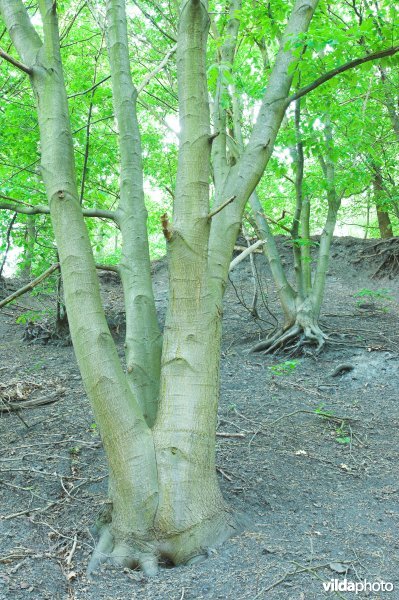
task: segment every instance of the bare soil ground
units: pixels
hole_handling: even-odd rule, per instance
[[[321,322],[330,336],[326,350],[317,357],[310,352],[304,356],[248,354],[248,349],[261,338],[260,327],[266,330],[278,311],[269,271],[262,256],[255,257],[264,295],[258,309],[264,321],[255,321],[242,304],[251,302],[252,284],[249,261],[232,272],[225,305],[221,400],[217,443],[218,469],[224,496],[233,508],[251,517],[247,531],[218,548],[208,548],[209,559],[197,566],[161,570],[158,577],[149,580],[139,572],[104,567],[93,582],[87,582],[84,572],[94,542],[89,530],[106,497],[107,471],[102,446],[70,346],[23,342],[24,326],[15,324],[15,317],[34,302],[25,296],[15,305],[0,310],[0,432],[0,599],[150,600],[249,599],[317,600],[332,597],[349,598],[362,597],[399,599],[399,479],[398,475],[399,293],[396,279],[370,279],[378,266],[373,257],[373,243],[343,237],[334,241]],[[120,283],[108,275],[101,279],[107,314],[123,356],[123,321]],[[324,592],[323,583],[335,578],[343,581],[346,569],[349,581],[392,582],[397,590],[389,593]],[[166,309],[167,271],[165,262],[154,264],[156,297],[161,322]],[[36,397],[54,401],[48,405],[4,412],[5,404],[13,402],[22,406]],[[371,297],[353,298],[361,289],[389,289],[392,301]],[[285,261],[290,268],[290,249],[282,237],[280,244]],[[336,373],[337,367],[344,364],[354,368]],[[319,415],[319,410],[330,413],[330,419]],[[8,282],[15,289],[19,282]]]

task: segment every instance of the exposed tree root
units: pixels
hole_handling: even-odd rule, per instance
[[[111,530],[111,525],[104,525],[101,530],[99,540],[93,553],[88,566],[87,572],[89,576],[103,563],[108,562],[112,564],[129,568],[139,568],[148,576],[154,576],[158,570],[158,561],[155,543],[137,539],[130,541],[121,541],[117,542]]]
[[[135,536],[113,531],[112,522],[105,523],[106,519],[96,527],[96,531],[99,535],[99,540],[93,553],[87,569],[87,574],[89,578],[101,564],[108,563],[132,569],[137,568],[141,569],[146,576],[151,577],[157,575],[159,564],[163,561],[177,565],[192,565],[202,561],[208,556],[209,550],[221,544],[230,537],[240,532],[245,524],[245,518],[236,519],[226,511],[217,514],[208,520],[202,521],[189,529],[178,534],[174,533],[167,534],[154,530],[144,539]]]
[[[373,244],[368,248],[363,249],[359,254],[359,257],[353,262],[359,262],[366,259],[372,261],[378,262],[378,266],[372,276],[373,278],[388,277],[392,278],[399,274],[399,237],[393,237],[388,239],[380,240]]]
[[[52,343],[58,345],[71,345],[71,340],[69,332],[68,323],[63,326],[55,324],[47,319],[42,319],[44,320],[34,322],[30,321],[26,324],[23,336],[23,340],[31,343],[47,345]]]
[[[283,335],[284,330],[281,328],[264,340],[258,343],[250,349],[250,352],[259,352],[266,349]]]
[[[288,349],[298,351],[306,345],[316,345],[316,353],[320,352],[325,344],[327,337],[322,331],[318,325],[314,323],[303,325],[296,322],[294,325],[279,331],[265,340],[257,344],[251,348],[250,352],[258,352],[263,351],[266,355],[278,349],[288,348],[290,342],[296,341],[296,343]]]

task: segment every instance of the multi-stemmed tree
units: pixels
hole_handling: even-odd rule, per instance
[[[0,0],[0,11],[19,57],[18,61],[2,50],[2,56],[29,77],[36,101],[40,134],[41,172],[48,199],[50,212],[61,268],[71,335],[79,368],[99,426],[109,466],[109,505],[98,523],[99,541],[89,567],[90,571],[106,559],[128,566],[140,566],[148,575],[156,572],[159,557],[166,557],[176,564],[193,562],[203,555],[206,548],[221,542],[237,530],[237,522],[221,496],[215,473],[215,435],[219,388],[219,372],[222,308],[230,261],[246,204],[253,194],[271,156],[280,125],[289,103],[340,72],[337,68],[290,97],[291,84],[318,0],[296,0],[278,45],[253,129],[239,139],[238,127],[231,136],[229,108],[224,95],[229,84],[226,75],[234,58],[241,4],[234,0],[218,47],[222,61],[211,116],[207,80],[207,46],[210,21],[207,0],[183,0],[179,12],[176,55],[180,128],[177,172],[173,206],[173,219],[164,214],[162,225],[167,244],[169,261],[169,302],[163,336],[158,325],[152,288],[143,188],[142,152],[136,107],[137,90],[132,81],[124,0],[107,0],[105,28],[113,95],[114,112],[119,136],[120,172],[119,205],[112,211],[81,208],[82,190],[76,178],[74,149],[60,47],[56,3],[52,0],[38,0],[43,32],[39,37],[22,0]],[[115,220],[123,238],[122,258],[117,268],[122,278],[126,310],[125,371],[105,321],[91,246],[83,216],[95,215]],[[238,149],[230,146],[233,137]]]

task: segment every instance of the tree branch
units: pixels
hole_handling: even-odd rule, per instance
[[[291,235],[292,231],[292,230],[281,223],[273,219],[269,216],[265,215],[268,221],[279,227]]]
[[[120,159],[120,195],[117,221],[120,229],[123,241],[120,265],[120,274],[125,300],[126,333],[125,338],[125,353],[127,366],[126,381],[147,423],[152,426],[158,409],[162,338],[158,323],[152,286],[147,225],[147,213],[144,200],[142,150],[140,131],[136,105],[137,92],[132,79],[129,52],[129,42],[125,0],[106,0],[106,34],[115,117],[118,125],[118,140]]]
[[[368,62],[396,54],[399,50],[399,46],[394,46],[394,47],[384,50],[376,52],[348,62],[326,73],[309,84],[300,89],[294,94],[287,99],[287,106],[294,101],[304,96],[329,80],[338,75],[348,70],[355,68],[360,65]]]
[[[266,243],[266,240],[259,240],[244,250],[244,251],[231,261],[229,269],[229,271],[231,271],[241,262],[249,255],[255,251],[258,248]]]
[[[32,73],[32,69],[15,59],[0,48],[0,56],[14,66],[29,75],[33,74]]]
[[[160,33],[170,40],[175,43],[177,42],[176,38],[171,34],[166,31],[158,25],[156,19],[155,19],[135,0],[133,0],[133,2],[142,13],[152,24]]]
[[[234,195],[232,196],[220,205],[215,208],[215,210],[214,210],[208,214],[208,218],[209,220],[217,214],[234,200],[237,197]]]
[[[89,158],[90,146],[90,140],[92,119],[94,100],[96,89],[98,84],[96,82],[97,77],[98,65],[102,50],[103,46],[104,38],[103,34],[100,47],[96,55],[95,60],[93,80],[93,84],[91,90],[91,95],[88,113],[86,128],[86,138],[83,167],[81,179],[80,200],[81,206],[83,203],[85,189]]]
[[[22,295],[30,291],[48,277],[55,271],[59,269],[60,265],[58,262],[52,265],[45,271],[39,276],[21,288],[17,290],[12,294],[0,301],[0,308],[2,308]],[[95,264],[96,269],[101,270],[113,272],[120,274],[119,267],[115,265]]]
[[[209,25],[208,0],[184,0],[181,6],[177,53],[177,71],[179,106],[179,121],[180,125],[178,159],[176,186],[174,205],[174,225],[178,222],[179,231],[187,243],[199,244],[197,221],[202,223],[202,235],[207,235],[204,217],[209,216],[209,187],[207,183],[210,177],[210,159],[211,147],[209,143],[210,129],[209,100],[206,71],[206,54]]]
[[[79,92],[73,94],[68,96],[68,100],[79,96],[84,95],[92,91],[93,91],[102,84],[107,81],[111,78],[111,74],[100,81],[91,86],[89,89]]]
[[[156,66],[154,70],[149,73],[143,80],[141,84],[137,87],[137,94],[140,94],[152,78],[161,71],[168,62],[172,55],[176,52],[177,44],[175,44],[169,51],[165,56],[161,62]]]
[[[17,298],[31,290],[39,284],[50,275],[60,267],[58,262],[52,265],[38,277],[12,294],[1,301],[0,302],[0,308],[11,302]]]
[[[28,206],[16,204],[5,202],[0,202],[0,209],[6,210],[10,210],[18,213],[30,215],[43,214],[50,214],[50,210],[48,206],[40,205],[32,206]],[[116,220],[116,215],[114,211],[109,210],[97,209],[83,209],[82,212],[84,217],[88,217],[103,218],[112,220]]]
[[[28,69],[36,62],[37,53],[42,46],[42,42],[31,22],[26,8],[21,0],[0,0],[0,10],[6,26],[15,47],[18,53],[26,64]]]

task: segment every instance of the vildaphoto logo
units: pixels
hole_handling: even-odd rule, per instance
[[[367,591],[374,592],[391,592],[395,589],[393,583],[382,581],[375,581],[373,582],[365,580],[353,582],[345,578],[344,580],[332,579],[327,582],[323,582],[323,587],[326,592],[341,592],[341,591],[358,593]]]

